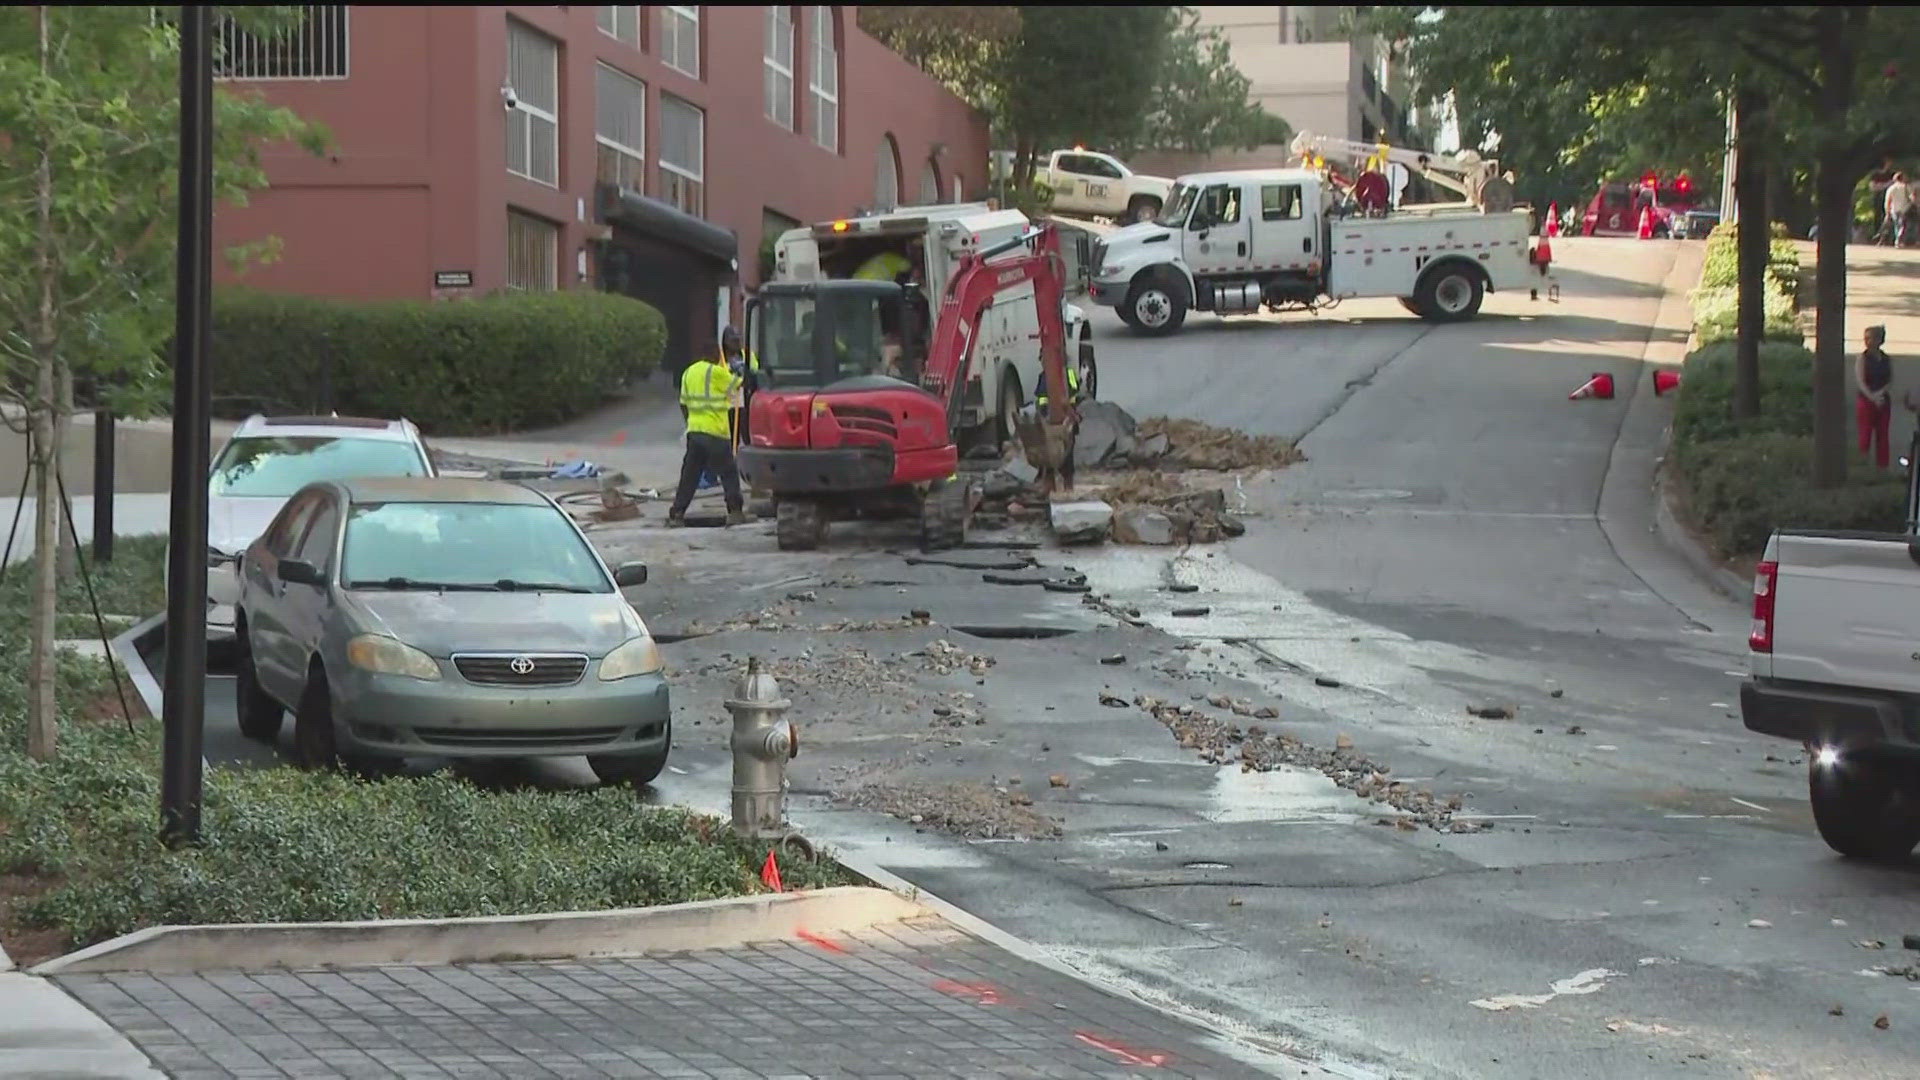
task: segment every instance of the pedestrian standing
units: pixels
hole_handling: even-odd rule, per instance
[[[1856,363],[1854,371],[1857,391],[1856,412],[1860,452],[1865,454],[1871,451],[1877,468],[1885,469],[1889,467],[1892,369],[1891,359],[1884,350],[1885,328],[1873,325],[1865,331],[1865,346]]]
[[[678,487],[668,515],[668,527],[684,526],[684,518],[703,474],[712,471],[722,484],[729,526],[746,521],[730,426],[731,410],[739,404],[742,381],[720,357],[712,356],[693,361],[680,378],[680,400],[687,427],[684,454]]]

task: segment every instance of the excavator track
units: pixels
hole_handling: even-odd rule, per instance
[[[971,485],[964,477],[932,482],[924,496],[921,505],[921,543],[924,551],[947,550],[963,546],[972,506]]]
[[[820,503],[808,500],[780,500],[776,507],[775,518],[777,548],[783,551],[809,551],[817,549],[824,540],[828,524],[824,507]]]

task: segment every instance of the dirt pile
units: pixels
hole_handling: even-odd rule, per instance
[[[1169,447],[1157,463],[1164,468],[1210,471],[1273,470],[1304,460],[1304,456],[1287,439],[1266,435],[1256,436],[1235,430],[1215,427],[1197,421],[1156,416],[1139,420],[1136,437],[1148,444],[1163,436]]]
[[[884,783],[874,782],[834,796],[838,802],[886,814],[920,827],[937,829],[971,839],[1056,839],[1062,831],[1060,822],[1032,810],[1032,798],[1016,788],[1005,788],[974,782],[923,783],[917,782]]]

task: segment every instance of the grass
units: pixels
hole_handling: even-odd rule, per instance
[[[757,875],[768,848],[737,839],[723,821],[685,811],[644,805],[630,790],[494,791],[445,774],[368,781],[334,773],[214,767],[206,774],[202,846],[173,852],[157,841],[160,727],[150,720],[128,725],[112,714],[110,673],[103,662],[61,654],[59,752],[49,763],[25,756],[25,648],[0,653],[0,935],[17,960],[31,962],[149,925],[240,921],[263,922],[489,915],[656,905],[764,892]],[[158,609],[163,541],[121,543],[115,561],[98,583],[103,610],[137,615]],[[26,567],[0,573],[0,637],[24,641]],[[789,889],[853,883],[836,863],[782,866]],[[86,611],[84,598],[62,583],[62,612]]]
[[[1778,264],[1768,274],[1768,338],[1761,348],[1761,411],[1754,419],[1734,420],[1734,312],[1725,305],[1731,290],[1706,286],[1712,270],[1727,263],[1710,248],[1707,270],[1695,295],[1695,329],[1702,344],[1687,357],[1674,417],[1670,463],[1683,515],[1724,560],[1746,563],[1761,553],[1775,528],[1859,528],[1863,530],[1898,530],[1907,506],[1907,484],[1897,471],[1879,471],[1855,459],[1844,484],[1831,489],[1812,486],[1812,358],[1780,306],[1792,301]],[[1712,241],[1723,253],[1732,248],[1732,239],[1716,229]]]

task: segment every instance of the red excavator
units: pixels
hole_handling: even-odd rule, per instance
[[[974,501],[972,486],[959,472],[959,406],[982,316],[1002,291],[1032,282],[1045,383],[1051,390],[1045,417],[1022,433],[1032,465],[1051,472],[1071,465],[1071,427],[1062,308],[1065,268],[1055,227],[1046,224],[964,258],[950,281],[929,334],[925,298],[914,285],[862,280],[765,284],[747,308],[747,337],[760,362],[759,387],[749,402],[749,443],[737,455],[742,473],[757,488],[771,491],[776,507],[776,536],[782,551],[818,548],[834,518],[918,517],[923,548],[937,550],[962,544]]]

